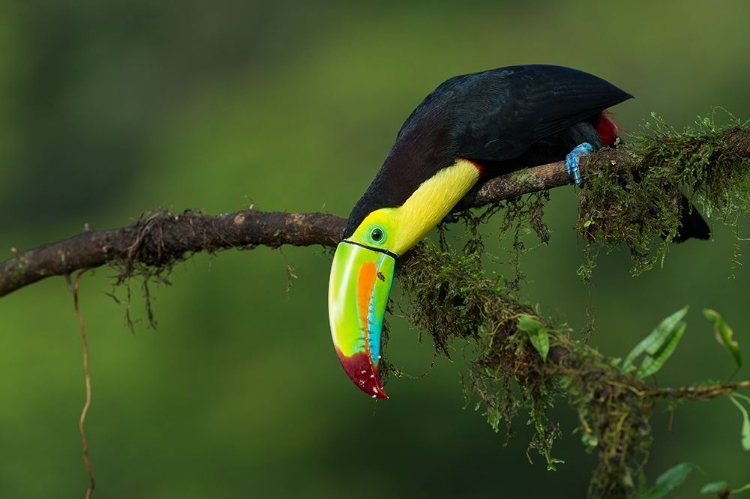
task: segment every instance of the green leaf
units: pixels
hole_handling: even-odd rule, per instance
[[[686,306],[665,319],[629,353],[622,365],[621,372],[625,372],[632,366],[635,359],[643,353],[646,354],[642,363],[635,376],[641,379],[656,373],[668,359],[676,348],[687,326],[682,320],[688,310],[688,306]]]
[[[547,330],[543,324],[538,320],[528,315],[522,315],[519,320],[518,327],[522,331],[526,332],[532,345],[540,355],[545,362],[549,351],[549,338]]]
[[[647,354],[644,359],[636,374],[637,379],[642,379],[654,374],[661,369],[661,368],[675,350],[688,325],[682,321],[675,330],[670,331],[669,336],[664,338],[664,342],[658,345],[658,350],[651,354],[647,348]]]
[[[716,481],[718,482],[713,482],[705,485],[700,491],[702,494],[706,494],[717,493],[722,491],[728,487],[728,483],[725,481]]]
[[[586,449],[591,449],[595,448],[598,444],[598,437],[591,433],[584,433],[581,438],[582,443],[588,448]]]
[[[643,499],[659,499],[664,497],[683,483],[690,473],[699,467],[692,463],[681,463],[671,468],[658,477],[654,487],[649,490],[643,497]]]
[[[723,319],[718,312],[710,309],[704,309],[703,313],[706,318],[714,324],[715,335],[718,342],[725,347],[739,368],[742,366],[742,361],[740,349],[737,341],[733,339],[733,331]]]
[[[739,401],[733,395],[729,395],[729,399],[738,407],[743,416],[743,421],[741,433],[741,443],[744,450],[750,451],[750,418],[747,411]]]

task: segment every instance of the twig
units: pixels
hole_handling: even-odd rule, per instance
[[[658,388],[652,388],[644,394],[656,398],[664,399],[666,398],[698,400],[710,400],[722,396],[730,394],[742,389],[750,388],[750,380],[741,381],[719,385],[696,386],[692,387]]]
[[[88,453],[88,444],[85,431],[85,423],[88,411],[91,405],[92,396],[91,381],[89,365],[89,354],[87,338],[84,322],[79,307],[78,293],[81,276],[90,269],[84,269],[77,273],[73,288],[74,306],[76,316],[79,324],[83,348],[83,364],[85,377],[86,399],[79,421],[79,429],[81,437],[83,457],[89,481],[89,485],[86,495],[86,499],[91,499],[95,486],[95,482],[91,465]]]

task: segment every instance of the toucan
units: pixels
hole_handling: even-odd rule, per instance
[[[578,157],[605,146],[613,146],[618,136],[618,126],[606,109],[633,97],[628,93],[598,77],[579,70],[554,65],[518,65],[453,77],[441,84],[421,102],[406,120],[375,178],[352,210],[334,256],[329,283],[329,320],[335,350],[347,374],[357,387],[374,398],[386,398],[378,371],[383,320],[393,279],[396,260],[436,226],[481,178],[564,159],[575,184],[581,183],[578,167]],[[678,238],[709,238],[708,226],[688,202],[683,214],[691,223],[684,223]]]

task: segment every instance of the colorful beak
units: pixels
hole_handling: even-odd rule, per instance
[[[394,274],[395,259],[392,254],[368,248],[355,243],[343,241],[337,247],[332,266],[329,284],[329,318],[334,346],[341,362],[347,374],[357,387],[374,398],[388,398],[382,387],[378,370],[380,355],[382,325]]]

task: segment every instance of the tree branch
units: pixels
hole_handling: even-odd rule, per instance
[[[68,275],[76,270],[114,264],[123,266],[125,276],[138,264],[159,268],[166,268],[194,253],[205,251],[211,252],[232,248],[250,248],[261,245],[277,248],[283,245],[303,246],[320,245],[331,247],[337,245],[347,220],[332,214],[266,212],[250,209],[233,213],[211,216],[187,211],[181,214],[158,212],[146,214],[133,225],[117,229],[86,231],[68,239],[29,250],[0,263],[0,297],[50,276]],[[570,183],[563,161],[515,172],[488,180],[470,192],[456,210],[463,210]]]
[[[333,247],[337,242],[346,221],[334,215],[317,213],[303,214],[258,211],[250,209],[241,212],[211,216],[187,212],[180,214],[160,212],[145,215],[132,226],[115,229],[84,232],[68,239],[29,250],[15,257],[0,263],[0,297],[50,276],[69,274],[78,269],[98,267],[110,263],[124,266],[127,273],[139,264],[160,268],[168,267],[192,253],[233,248],[245,248],[262,245],[275,248],[287,244],[302,246],[319,244]]]
[[[164,269],[196,252],[265,245],[274,248],[284,245],[306,246],[311,245],[336,246],[345,224],[344,218],[329,214],[264,212],[251,209],[238,212],[212,216],[187,211],[179,215],[167,211],[147,214],[132,226],[115,229],[85,232],[65,240],[29,250],[0,263],[0,297],[50,276],[67,275],[76,270],[112,264],[123,266],[123,277],[129,275],[136,266],[141,265]],[[540,191],[571,184],[563,161],[520,170],[493,178],[479,184],[463,198],[453,211],[461,211]],[[670,159],[658,154],[647,154],[636,157],[626,149],[604,149],[582,159],[580,167],[584,175],[588,165],[605,165],[613,171],[640,170],[664,163]],[[737,126],[714,133],[711,153],[718,157],[730,154],[744,158],[750,157],[750,128]]]

